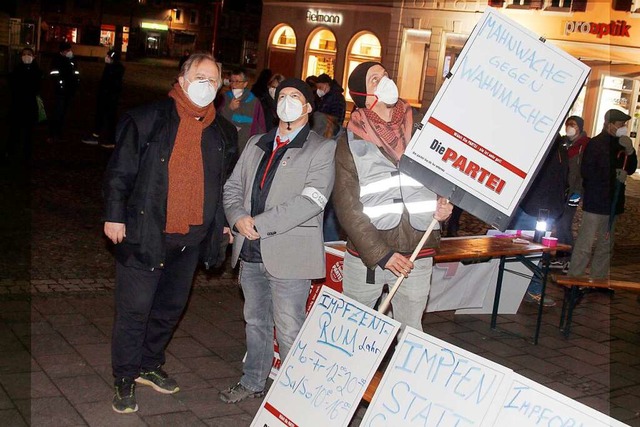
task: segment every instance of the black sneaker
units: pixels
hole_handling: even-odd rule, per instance
[[[115,388],[115,392],[112,403],[112,408],[115,412],[124,414],[136,412],[138,410],[138,406],[135,395],[135,383],[133,379],[128,377],[116,379],[114,384]]]
[[[81,139],[82,142],[89,145],[98,145],[99,143],[99,136],[94,134],[92,134]]]
[[[541,294],[535,294],[528,291],[527,291],[524,296],[523,301],[530,303],[539,305],[541,300]],[[552,307],[556,305],[556,303],[554,300],[547,296],[545,296],[543,307]]]
[[[220,400],[226,403],[236,403],[240,402],[249,398],[260,398],[264,396],[265,392],[264,390],[256,392],[248,389],[240,383],[237,384],[227,389],[220,392],[219,395]]]
[[[164,394],[172,394],[178,392],[180,389],[175,380],[171,378],[159,367],[153,370],[140,372],[140,376],[134,380],[141,384],[150,386],[157,391]]]

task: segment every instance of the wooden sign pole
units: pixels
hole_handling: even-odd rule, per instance
[[[404,275],[400,275],[397,279],[393,287],[390,291],[386,299],[379,305],[378,312],[384,314],[388,310],[391,300],[394,296],[401,284],[405,277]],[[426,242],[431,233],[438,222],[439,221],[434,218],[425,232],[422,238],[415,249],[410,258],[409,258],[411,262],[414,262],[418,254]]]

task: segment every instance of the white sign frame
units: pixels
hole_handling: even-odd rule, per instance
[[[514,212],[536,175],[552,144],[570,108],[586,81],[590,68],[578,60],[492,8],[487,9],[470,35],[457,60],[422,120],[421,129],[416,131],[401,160],[401,169],[440,195],[447,197],[456,205],[501,230],[507,227]]]
[[[492,406],[497,397],[502,402],[511,372],[510,369],[410,327],[406,327],[372,399],[361,424],[365,427],[381,426],[432,427],[440,425],[465,427],[479,425],[478,421],[491,422],[495,413]],[[470,399],[475,399],[477,404],[474,408]]]
[[[400,327],[400,323],[337,292],[324,285],[301,329],[252,423],[251,427],[342,426],[348,425],[377,368],[393,341]]]
[[[518,374],[512,373],[507,393],[502,401],[498,401],[496,407],[496,421],[490,426],[499,427],[531,427],[559,425],[568,426],[611,427],[622,427],[627,425],[577,401]]]

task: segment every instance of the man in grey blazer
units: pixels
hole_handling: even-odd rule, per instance
[[[245,399],[264,396],[266,380],[270,371],[273,355],[273,329],[275,325],[281,360],[285,358],[304,321],[305,305],[310,289],[311,279],[325,277],[325,258],[323,240],[323,210],[333,188],[335,141],[319,136],[311,130],[308,122],[312,108],[313,92],[301,79],[291,78],[283,81],[278,87],[275,95],[279,125],[267,134],[253,136],[248,142],[231,176],[225,184],[223,199],[225,214],[234,234],[232,261],[233,266],[240,260],[240,283],[245,297],[244,316],[246,323],[247,355],[240,381],[218,395],[223,402],[236,403]]]

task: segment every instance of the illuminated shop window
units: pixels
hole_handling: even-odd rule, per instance
[[[280,73],[287,77],[294,76],[296,50],[297,44],[294,30],[289,26],[285,24],[278,24],[272,31],[269,39],[267,67],[271,69],[273,73]]]
[[[343,87],[347,87],[348,78],[352,71],[361,63],[371,61],[381,62],[381,45],[379,40],[374,34],[367,32],[362,32],[355,35],[349,44],[347,61],[347,65],[343,81]],[[345,95],[347,100],[352,101],[352,100],[347,90]]]
[[[327,29],[321,28],[310,34],[305,59],[306,66],[303,69],[303,79],[309,76],[313,75],[317,76],[323,73],[325,73],[334,78],[335,63],[336,59],[336,39],[334,33]]]
[[[430,30],[408,29],[404,31],[402,48],[400,60],[398,83],[400,97],[415,105],[421,105],[424,89],[424,80],[431,34]]]
[[[296,38],[295,34],[293,30],[290,26],[283,25],[277,28],[271,40],[271,45],[276,46],[282,48],[296,48]]]
[[[621,77],[609,76],[604,75],[601,81],[600,95],[598,105],[598,111],[596,115],[596,123],[595,127],[592,131],[593,136],[597,134],[603,129],[604,123],[604,114],[610,109],[618,109],[628,114],[631,108],[633,91],[634,80]]]
[[[450,72],[458,57],[465,43],[468,38],[467,34],[446,33],[445,53],[444,58],[442,77],[444,77]]]

